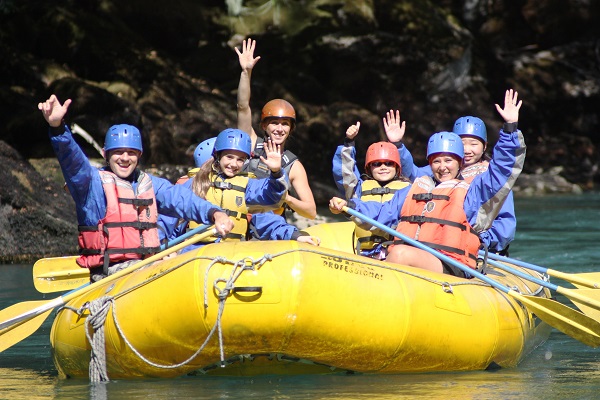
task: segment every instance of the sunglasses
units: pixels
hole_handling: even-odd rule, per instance
[[[387,167],[390,167],[395,166],[395,163],[390,161],[380,162],[382,161],[375,161],[370,164],[371,166],[376,167],[376,168],[381,166],[384,165]]]

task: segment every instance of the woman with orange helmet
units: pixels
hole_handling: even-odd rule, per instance
[[[391,199],[395,192],[409,185],[409,180],[403,176],[403,171],[396,145],[389,142],[378,142],[371,144],[367,150],[365,164],[365,174],[360,174],[356,165],[356,152],[354,144],[354,140],[360,130],[360,121],[347,129],[344,144],[337,147],[332,163],[334,179],[339,190],[347,200],[357,198],[363,201],[372,201],[383,202]],[[385,232],[378,230],[369,230],[356,226],[354,233],[355,253],[375,258],[383,258],[383,244],[392,239]]]
[[[260,160],[260,156],[263,155],[265,140],[270,140],[275,144],[280,146],[283,152],[282,161],[282,167],[287,173],[290,183],[290,190],[285,199],[285,203],[289,208],[305,218],[314,219],[316,215],[316,206],[312,191],[309,185],[306,170],[295,154],[284,148],[286,141],[296,127],[296,112],[290,103],[282,99],[274,99],[265,104],[262,110],[260,124],[264,134],[262,138],[257,135],[252,126],[252,115],[250,105],[251,83],[251,74],[254,67],[261,57],[254,57],[255,41],[249,38],[243,41],[242,51],[235,47],[242,70],[238,87],[237,104],[238,128],[248,133],[252,141],[252,155],[245,168],[248,172],[252,172],[259,178],[263,177],[269,172]]]

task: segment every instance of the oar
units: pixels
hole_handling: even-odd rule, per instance
[[[580,287],[581,286],[596,289],[600,288],[600,273],[596,273],[572,274],[550,269],[507,257],[492,253],[488,253],[487,257],[499,261],[506,262],[528,269],[547,274],[553,277],[572,283],[576,286]],[[480,256],[484,256],[484,252],[480,252]]]
[[[570,289],[559,286],[538,278],[519,270],[497,261],[488,260],[488,263],[493,266],[552,290],[568,298],[587,315],[596,320],[600,320],[600,291],[593,289]]]
[[[79,287],[88,282],[90,278],[89,269],[80,267],[76,262],[77,256],[60,257],[44,258],[37,261],[33,267],[33,278],[34,286],[39,293],[51,293],[72,290]],[[201,225],[193,229],[161,246],[161,250],[165,250],[182,242],[192,236],[201,233],[210,227],[207,225]]]
[[[550,299],[533,296],[523,295],[513,290],[469,267],[429,247],[398,232],[355,210],[344,206],[343,211],[396,237],[413,246],[428,252],[434,255],[444,262],[448,263],[504,292],[522,303],[531,311],[548,324],[579,341],[592,347],[600,347],[600,322],[593,319],[565,305]]]
[[[141,261],[98,281],[74,290],[52,300],[31,301],[19,303],[0,311],[0,346],[0,352],[1,352],[24,339],[37,330],[49,315],[51,310],[57,307],[62,306],[71,300],[80,296],[98,287],[126,275],[185,247],[195,243],[205,238],[216,234],[216,229],[210,227],[210,230],[195,236],[175,246],[169,248],[146,259]]]

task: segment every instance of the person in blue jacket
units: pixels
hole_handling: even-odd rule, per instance
[[[409,180],[404,175],[404,168],[401,164],[396,143],[386,142],[376,142],[370,145],[367,150],[365,160],[364,174],[360,174],[356,164],[356,152],[354,144],[354,140],[360,130],[360,121],[346,129],[346,135],[343,145],[338,146],[332,161],[334,179],[340,193],[348,200],[358,198],[364,201],[385,201],[390,199],[396,191],[409,185]],[[391,238],[388,234],[374,227],[368,230],[363,229],[357,226],[353,232],[354,253],[376,258],[385,257],[385,245]],[[412,168],[411,163],[407,167]]]
[[[189,170],[187,174],[181,177],[177,180],[176,184],[182,184],[191,190],[191,178],[193,178],[203,164],[212,157],[212,153],[216,136],[203,141],[195,148],[193,156],[195,165],[195,167]],[[159,214],[158,221],[160,243],[166,243],[184,234],[187,229],[188,221],[173,217],[163,214]]]
[[[53,93],[50,98],[37,106],[50,126],[49,132],[50,140],[59,162],[69,191],[74,200],[79,228],[79,244],[81,256],[76,260],[80,266],[89,268],[92,281],[98,280],[158,251],[160,246],[157,225],[158,213],[214,225],[219,235],[227,235],[233,227],[233,223],[221,208],[197,197],[188,189],[143,172],[138,168],[143,149],[140,131],[132,125],[121,124],[110,127],[107,132],[103,152],[107,165],[99,169],[91,166],[87,157],[74,139],[69,127],[63,121],[71,102],[70,98],[62,104]]]
[[[329,207],[332,212],[338,214],[347,205],[389,227],[397,226],[397,230],[432,247],[472,268],[476,268],[478,245],[477,235],[490,228],[502,205],[522,170],[526,149],[522,133],[517,129],[518,115],[522,102],[518,100],[518,94],[511,90],[506,92],[504,109],[496,104],[496,108],[506,121],[486,171],[474,177],[470,184],[460,177],[460,166],[464,156],[463,140],[453,132],[438,132],[429,139],[427,157],[433,174],[417,178],[411,187],[396,192],[391,200],[383,203],[365,202],[355,199],[348,201],[335,197],[330,200]],[[389,247],[388,261],[458,276],[470,277],[459,269],[442,262],[431,253],[402,243],[397,243]],[[355,224],[369,225],[355,217]]]
[[[270,211],[251,214],[251,216],[247,238],[251,238],[262,240],[295,240],[315,245],[320,245],[320,239],[309,234],[286,222],[285,218]],[[191,188],[192,181],[190,178],[194,176],[205,163],[213,162],[214,145],[217,138],[213,137],[205,140],[198,145],[194,152],[194,160],[196,168],[189,171],[187,175],[179,179],[177,182]],[[159,214],[159,224],[165,228],[162,231],[166,240],[172,240],[184,234],[188,228],[188,221],[183,221]],[[184,253],[199,247],[201,245],[193,245],[182,249],[180,253]]]
[[[461,176],[469,182],[477,175],[487,170],[490,159],[489,155],[485,152],[487,147],[487,132],[484,122],[479,118],[471,116],[464,116],[457,119],[453,127],[453,132],[457,134],[462,138],[464,149],[464,158],[461,168]],[[491,227],[487,230],[479,233],[484,246],[489,251],[503,255],[508,255],[508,249],[510,244],[514,239],[516,231],[516,219],[513,192],[511,191],[508,195]],[[413,163],[413,158],[409,150],[404,146],[398,146],[402,165],[412,165],[406,174],[412,182],[418,177],[430,175],[432,170],[429,165],[418,167]],[[399,142],[403,139],[405,131],[405,121],[400,124],[399,113],[395,117],[391,110],[387,115],[389,123],[385,125],[386,133],[391,140]],[[506,90],[506,96],[512,96],[513,90]]]

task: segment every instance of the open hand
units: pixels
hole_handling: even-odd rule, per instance
[[[495,104],[496,109],[506,122],[509,123],[518,122],[519,116],[519,111],[522,105],[522,100],[518,100],[518,92],[517,92],[510,89],[505,92],[505,97],[504,106],[503,110],[498,104]]]
[[[272,142],[271,138],[265,141],[264,147],[267,158],[266,159],[262,156],[260,156],[261,161],[266,164],[273,173],[278,173],[281,169],[281,146]]]
[[[388,141],[394,143],[398,142],[402,140],[405,133],[406,125],[406,121],[401,122],[399,109],[395,111],[395,116],[393,110],[391,110],[386,113],[386,117],[383,118],[383,123],[386,134]]]
[[[249,38],[243,41],[242,48],[242,53],[236,46],[235,50],[238,55],[240,65],[243,70],[252,70],[256,63],[260,60],[260,56],[254,58],[254,50],[256,45],[256,41]]]

